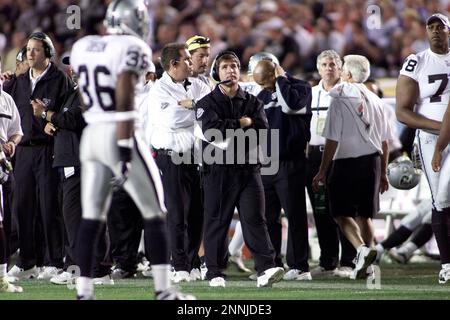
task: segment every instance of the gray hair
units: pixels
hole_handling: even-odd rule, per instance
[[[342,67],[342,61],[339,55],[336,51],[332,50],[323,50],[318,56],[316,61],[316,65],[317,69],[319,69],[320,63],[323,59],[327,59],[328,58],[333,60],[338,68],[341,69]]]
[[[370,74],[370,63],[366,57],[361,55],[348,55],[344,57],[344,68],[351,73],[353,80],[358,83],[363,83],[369,78]]]

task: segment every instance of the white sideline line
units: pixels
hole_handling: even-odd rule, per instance
[[[366,282],[362,280],[358,280],[358,282],[352,283],[351,282],[347,283],[319,283],[312,281],[314,282],[308,282],[292,281],[288,282],[284,281],[274,284],[272,288],[275,289],[295,289],[299,290],[306,289],[348,289],[370,291],[366,286]],[[450,286],[437,284],[435,285],[408,285],[384,284],[381,280],[381,289],[376,291],[391,291],[398,290],[416,292],[424,291],[450,292]],[[236,287],[243,288],[247,287],[253,289],[255,283],[246,281],[231,281],[227,281],[227,287],[231,288]]]
[[[381,280],[381,289],[379,290],[368,289],[365,280],[356,280],[358,281],[349,280],[345,282],[327,283],[314,281],[282,281],[274,284],[272,288],[258,289],[259,290],[269,290],[273,289],[277,290],[290,289],[300,290],[317,289],[321,289],[325,290],[330,289],[335,290],[344,289],[346,290],[351,289],[356,292],[361,291],[361,293],[372,292],[395,291],[401,290],[407,292],[450,292],[450,285],[441,285],[437,283],[434,285],[408,284],[409,285],[389,284],[384,284]],[[246,280],[227,280],[227,286],[224,290],[236,288],[247,289],[252,291],[256,290],[256,281]],[[142,286],[146,287],[150,284],[144,279],[125,279],[121,280],[116,280],[116,287],[123,285]],[[194,282],[184,282],[180,285],[187,287],[196,287],[198,288],[205,287],[209,288],[207,281],[196,281]],[[422,277],[414,277],[417,278],[424,278]]]

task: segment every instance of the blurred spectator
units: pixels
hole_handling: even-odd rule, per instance
[[[226,48],[242,50],[242,55],[238,52],[244,69],[250,56],[260,51],[271,51],[279,57],[283,68],[298,71],[313,72],[317,54],[323,50],[332,49],[341,54],[352,53],[369,53],[375,76],[397,76],[398,70],[406,56],[423,48],[423,37],[417,24],[421,24],[432,11],[447,12],[447,5],[441,1],[429,1],[425,2],[406,0],[374,0],[369,3],[380,7],[380,21],[382,28],[371,28],[369,17],[377,12],[367,12],[368,4],[366,0],[310,1],[260,0],[237,1],[199,0],[188,1],[152,0],[147,3],[152,20],[150,27],[151,33],[147,40],[155,52],[154,63],[159,58],[159,51],[165,44],[179,40],[183,42],[192,34],[203,34],[212,40],[211,54],[214,56]],[[1,0],[0,5],[0,32],[7,36],[6,49],[0,51],[7,52],[13,47],[11,35],[17,31],[28,32],[37,27],[51,35],[58,52],[70,51],[70,46],[76,39],[84,34],[104,34],[103,18],[110,0],[16,0]],[[288,64],[280,49],[281,54],[272,50],[277,44],[264,45],[261,36],[265,31],[259,26],[274,19],[282,19],[285,34],[292,36],[297,44],[298,57],[293,65]],[[68,30],[64,24],[67,14],[64,9],[73,4],[79,5],[82,12],[82,30]],[[353,30],[355,22],[361,25],[361,31]],[[313,51],[314,40],[318,41],[318,47]],[[240,47],[241,42],[245,43],[243,51]],[[344,45],[352,50],[341,49]],[[343,41],[339,34],[346,36]],[[238,34],[233,37],[232,31]]]
[[[257,27],[265,31],[267,38],[265,48],[264,50],[273,53],[279,59],[281,67],[288,72],[294,73],[300,58],[300,49],[297,43],[290,34],[284,32],[285,25],[282,19],[277,17],[274,17],[269,20],[260,24]]]
[[[410,32],[413,36],[414,40],[412,44],[411,45],[412,53],[417,53],[424,50],[428,48],[429,46],[426,30],[426,27],[424,22],[418,19],[412,21],[411,29]]]
[[[217,22],[212,15],[205,15],[207,14],[201,16],[197,19],[197,23],[199,31],[199,33],[207,37],[211,40],[210,54],[213,58],[220,52],[225,50],[228,44],[222,39],[222,35],[225,28]],[[212,62],[212,58],[209,64],[209,66]]]
[[[373,42],[381,49],[388,49],[391,44],[391,34],[397,29],[400,24],[400,19],[396,15],[395,9],[391,0],[382,0],[377,2],[378,7],[379,6],[381,15],[380,19],[380,23],[382,23],[382,27],[378,27],[374,25],[370,25],[371,21],[364,19],[367,36],[369,40]]]
[[[39,25],[40,20],[39,15],[36,14],[35,9],[33,5],[33,0],[18,0],[17,3],[20,9],[20,14],[18,18],[15,22],[15,28],[26,34],[29,34],[35,30]]]
[[[344,35],[340,32],[334,29],[333,21],[327,16],[322,16],[317,19],[315,32],[314,34],[315,38],[314,55],[326,50],[332,49],[342,56],[345,45],[345,39]]]
[[[3,63],[3,68],[2,68],[4,72],[9,71],[14,71],[16,66],[16,57],[21,48],[26,44],[26,35],[24,32],[20,31],[15,31],[17,32],[14,32],[11,38],[12,44],[12,48],[9,49],[5,55]]]
[[[364,32],[362,22],[351,22],[351,28],[352,32],[349,40],[344,48],[344,55],[355,54],[366,56],[371,63],[371,64],[376,63],[380,60],[382,56],[382,52],[376,45],[376,44],[368,39]]]

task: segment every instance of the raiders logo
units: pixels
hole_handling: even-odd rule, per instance
[[[52,99],[44,98],[42,100],[46,108],[48,108],[50,106],[51,100]]]
[[[197,119],[201,118],[202,114],[203,116],[204,110],[203,108],[198,108],[196,112],[196,115]]]

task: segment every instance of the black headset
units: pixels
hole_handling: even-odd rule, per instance
[[[232,51],[227,50],[219,53],[214,59],[211,70],[210,75],[213,80],[220,82],[219,71],[219,65],[218,60],[219,62],[220,58],[226,55],[230,55],[233,56],[238,62],[240,66],[240,61],[237,55]]]
[[[55,54],[55,48],[49,36],[42,32],[33,32],[28,38],[28,40],[32,39],[42,41],[44,49],[44,53],[47,58],[52,58]]]

